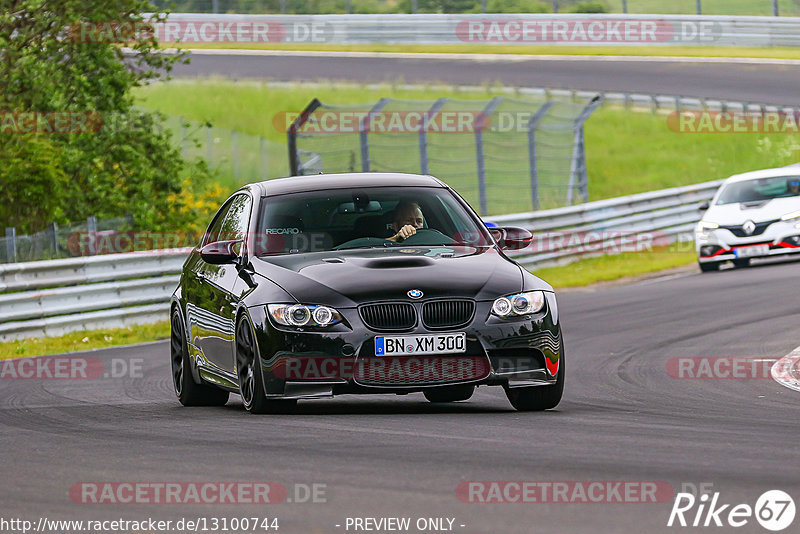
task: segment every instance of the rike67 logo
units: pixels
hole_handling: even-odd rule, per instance
[[[771,490],[762,494],[756,501],[754,506],[745,503],[733,504],[720,502],[720,492],[704,493],[697,497],[691,493],[677,493],[669,518],[667,526],[696,527],[732,527],[736,528],[751,524],[753,519],[764,528],[771,531],[782,531],[791,525],[795,517],[795,504],[791,496],[780,490]]]

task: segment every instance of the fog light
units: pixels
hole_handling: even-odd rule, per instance
[[[721,247],[714,245],[708,245],[700,247],[700,255],[706,257],[713,255],[721,249]]]

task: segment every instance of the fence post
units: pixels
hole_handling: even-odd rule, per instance
[[[58,227],[57,223],[53,222],[48,225],[47,231],[49,235],[51,248],[52,248],[54,253],[54,257],[58,257]]]
[[[701,0],[696,0],[696,4],[697,12],[698,15],[702,15],[702,4]]]
[[[412,0],[411,10],[412,14],[416,14],[418,6],[417,5],[417,0]]]
[[[13,227],[6,227],[5,231],[6,241],[6,247],[7,263],[17,263],[17,252],[16,233],[16,229]]]
[[[266,179],[268,174],[267,167],[267,156],[265,144],[265,139],[262,137],[260,137],[260,147],[261,157],[262,177]]]
[[[476,118],[473,122],[473,130],[475,134],[477,166],[480,213],[481,217],[488,215],[488,206],[486,184],[486,177],[485,162],[483,146],[483,130],[489,126],[490,122],[490,116],[504,99],[501,97],[494,97]]]
[[[89,254],[93,256],[97,254],[97,219],[94,215],[87,218],[87,233],[89,238],[88,242],[89,246]]]
[[[239,169],[238,146],[238,132],[234,130],[231,131],[232,137],[232,155],[234,171],[234,176],[237,181],[239,178]]]
[[[585,144],[584,125],[586,121],[602,102],[602,97],[599,95],[594,97],[575,120],[574,125],[575,134],[569,184],[567,194],[567,205],[572,205],[574,200],[574,190],[576,185],[583,202],[588,201],[588,177],[585,154]]]
[[[622,0],[622,5],[623,13],[626,14],[628,13],[627,6],[627,0]]]
[[[419,129],[419,140],[420,164],[421,174],[429,174],[429,164],[427,148],[427,128],[430,123],[449,99],[447,98],[441,98],[436,100],[426,114]]]
[[[538,172],[536,152],[535,130],[541,120],[546,114],[550,108],[555,103],[552,101],[546,101],[534,115],[527,124],[528,134],[529,166],[531,190],[532,210],[539,210]]]
[[[310,116],[322,103],[316,98],[314,98],[295,121],[291,124],[287,130],[287,141],[289,156],[290,176],[295,176],[299,175],[300,165],[296,142],[298,130],[305,124]]]
[[[362,166],[362,172],[369,172],[370,168],[368,134],[370,128],[374,117],[377,114],[393,99],[389,98],[382,98],[375,104],[365,117],[362,117],[359,122],[359,131]]]
[[[778,0],[772,0],[773,14],[773,16],[778,17],[779,15],[779,9]]]
[[[553,13],[558,13],[558,0],[553,0],[552,2],[553,10],[552,8]]]
[[[219,0],[212,0],[212,11],[214,14],[218,14],[219,12]]]

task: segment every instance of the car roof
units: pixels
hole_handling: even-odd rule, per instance
[[[756,179],[768,178],[786,176],[793,176],[800,175],[800,164],[794,164],[783,167],[760,170],[734,175],[725,180],[725,184],[730,183],[739,182]]]
[[[300,176],[273,179],[252,184],[260,189],[263,196],[319,190],[359,187],[401,186],[406,187],[447,187],[444,183],[433,176],[402,173],[370,173],[352,173],[324,174]]]

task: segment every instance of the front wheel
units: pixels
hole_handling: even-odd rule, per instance
[[[274,400],[268,399],[265,394],[264,383],[252,327],[247,317],[242,317],[239,322],[236,333],[236,362],[240,393],[245,409],[249,412],[255,414],[282,413],[290,413],[295,409],[297,401],[284,399]]]
[[[188,346],[182,319],[178,308],[174,308],[171,320],[170,350],[171,354],[171,366],[174,390],[181,404],[185,406],[222,406],[226,404],[229,398],[229,393],[216,387],[197,383],[193,379],[189,361]]]
[[[425,397],[429,402],[436,403],[444,403],[462,401],[468,400],[473,394],[475,390],[475,385],[454,385],[452,386],[443,386],[432,389],[426,390],[423,393]]]
[[[559,404],[563,394],[565,375],[565,361],[563,351],[559,359],[559,368],[556,383],[551,385],[513,388],[505,387],[506,396],[513,407],[519,411],[541,411],[554,408]]]

